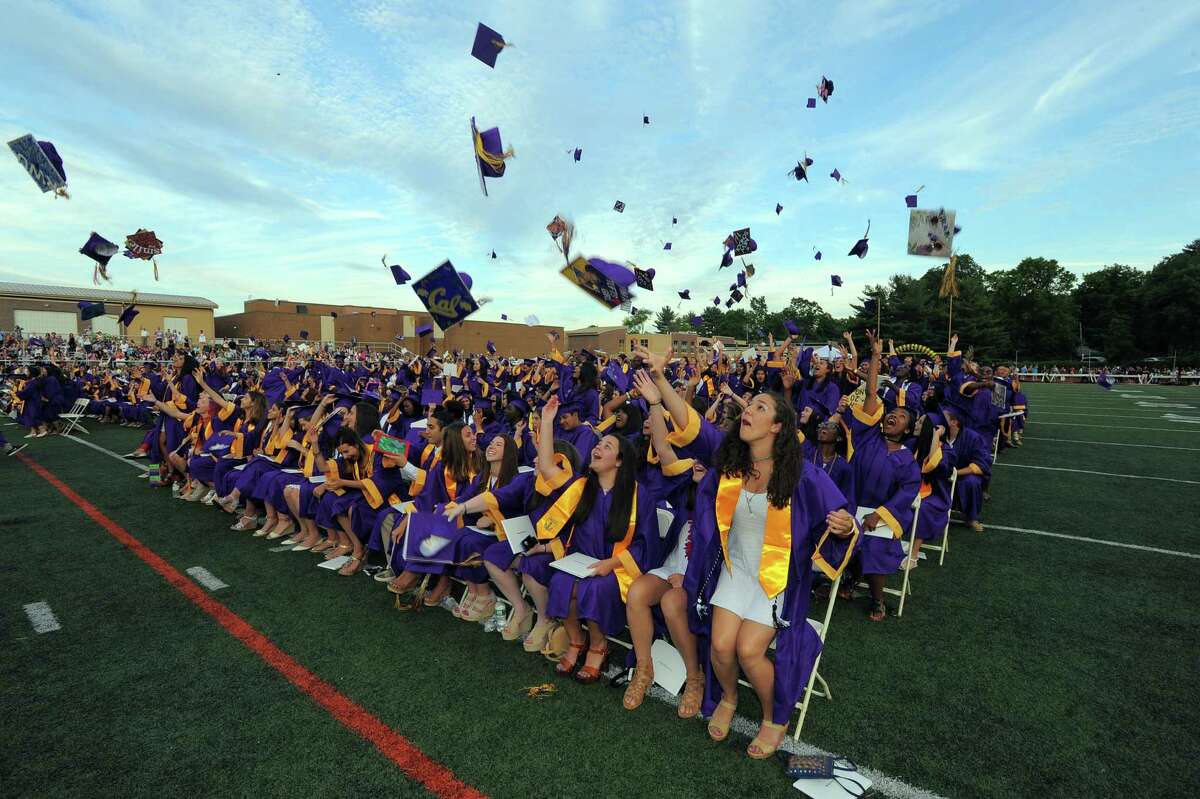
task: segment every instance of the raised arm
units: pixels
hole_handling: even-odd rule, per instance
[[[653,446],[659,457],[659,463],[662,468],[667,468],[677,461],[678,457],[668,440],[668,433],[665,421],[661,413],[657,410],[662,404],[662,397],[654,380],[643,370],[639,370],[634,376],[635,385],[649,406],[648,418]]]
[[[671,348],[662,356],[653,354],[644,348],[638,347],[634,354],[641,358],[649,369],[649,373],[659,391],[663,405],[671,415],[677,430],[687,427],[689,406],[674,390],[662,372],[672,353]]]
[[[570,473],[558,466],[555,461],[554,454],[554,424],[560,401],[557,396],[552,396],[542,409],[541,428],[537,442],[537,470],[542,477],[553,484],[560,484],[570,477]]]
[[[873,330],[867,330],[866,335],[871,348],[871,355],[865,388],[866,394],[863,405],[863,413],[871,417],[879,407],[879,401],[877,390],[878,379],[882,354],[882,341],[876,338]]]

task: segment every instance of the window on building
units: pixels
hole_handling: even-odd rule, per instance
[[[309,313],[307,305],[296,304],[296,314],[302,314],[306,315]]]

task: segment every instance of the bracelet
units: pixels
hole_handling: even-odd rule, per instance
[[[649,402],[648,404],[649,406],[662,405],[661,399],[660,401],[654,402]]]

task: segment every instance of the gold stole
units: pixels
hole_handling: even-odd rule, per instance
[[[573,482],[539,521],[536,529],[537,539],[544,541],[549,540],[552,553],[555,560],[562,558],[570,539],[565,544],[558,539],[559,534],[574,513],[582,495],[587,477],[580,477]],[[636,563],[627,552],[636,531],[638,491],[636,485],[627,530],[625,537],[614,545],[612,555],[621,562],[612,572],[617,579],[621,595],[622,601],[626,600],[629,587],[641,573]]]
[[[786,588],[791,551],[791,507],[777,508],[767,501],[767,514],[759,573],[759,582],[768,597],[773,598]],[[715,513],[726,567],[732,572],[728,541],[734,512],[742,490],[742,478],[737,476],[722,476],[716,494]]]

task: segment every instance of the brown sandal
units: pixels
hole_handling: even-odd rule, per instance
[[[582,684],[590,684],[598,681],[607,663],[610,651],[606,640],[602,648],[588,648],[588,656],[595,654],[601,654],[602,656],[599,666],[595,667],[584,665],[577,671],[574,678],[578,682]]]
[[[557,674],[564,676],[568,676],[572,674],[578,664],[579,657],[587,643],[581,640],[579,643],[571,642],[567,650],[557,664],[555,668]],[[574,655],[572,658],[572,651]]]
[[[736,704],[730,703],[722,699],[717,708],[713,713],[708,723],[708,732],[709,736],[713,741],[720,742],[725,740],[728,736],[730,727],[737,708]],[[719,721],[717,717],[722,711],[722,709],[728,709],[728,717]]]
[[[758,733],[746,750],[750,759],[763,760],[772,756],[783,742],[786,736],[787,725],[763,722]],[[764,735],[767,731],[780,733],[778,742],[772,745],[764,742]]]
[[[653,684],[654,676],[654,670],[652,661],[645,664],[639,663],[636,667],[632,678],[624,693],[623,706],[628,710],[635,710],[642,704],[646,693]]]
[[[705,675],[702,672],[686,677],[684,689],[678,708],[678,716],[685,719],[695,717],[699,712],[702,704],[705,684]]]

